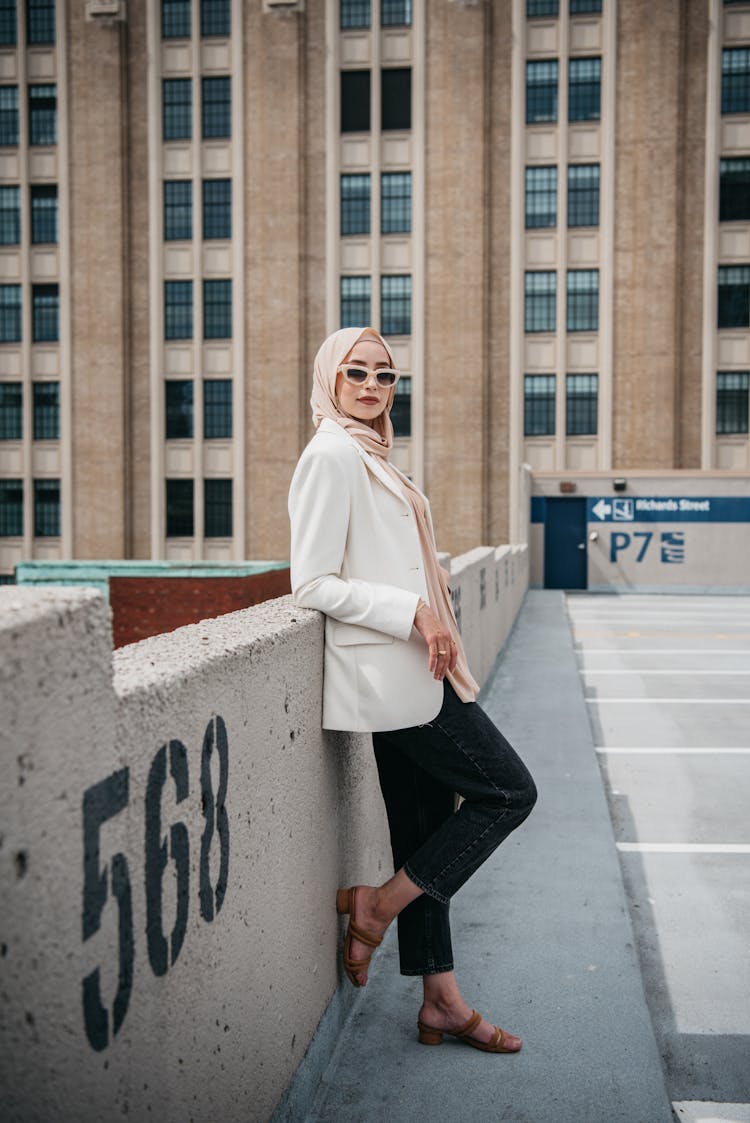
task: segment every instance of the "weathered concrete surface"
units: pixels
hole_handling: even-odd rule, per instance
[[[102,594],[93,590],[0,588],[0,723],[3,766],[0,941],[0,1118],[25,1123],[108,1120],[121,1114],[164,1120],[267,1120],[307,1051],[306,1089],[316,1085],[354,995],[338,988],[338,920],[332,903],[338,885],[385,880],[391,871],[387,829],[369,738],[322,732],[322,618],[282,598],[111,651],[110,614]],[[484,549],[451,565],[466,604],[462,617],[473,660],[495,655],[525,588],[524,550]],[[496,553],[510,582],[494,598]],[[312,1039],[326,1010],[324,1032]]]
[[[440,1049],[420,1046],[415,1035],[421,983],[399,977],[394,933],[388,940],[309,1113],[296,1117],[310,1123],[332,1123],[355,1119],[409,1123],[414,1119],[475,1120],[479,1123],[668,1123],[672,1118],[656,1044],[646,1005],[607,807],[593,746],[561,592],[530,591],[516,629],[482,695],[483,705],[529,765],[539,787],[539,802],[529,819],[455,896],[452,909],[457,976],[468,1001],[495,1022],[524,1037],[524,1048],[517,1056],[489,1056],[448,1039]]]

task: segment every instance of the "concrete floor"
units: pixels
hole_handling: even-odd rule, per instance
[[[669,1123],[673,1118],[662,1062],[649,1015],[615,841],[591,729],[563,594],[555,591],[532,591],[480,702],[528,763],[541,793],[535,811],[452,900],[452,913],[457,976],[468,1001],[497,1023],[525,1039],[521,1054],[489,1056],[448,1038],[440,1048],[425,1048],[416,1041],[416,1017],[420,1002],[420,982],[400,977],[393,930],[377,955],[366,990],[359,992],[313,1102],[290,1098],[298,1106],[278,1117],[316,1123],[411,1123],[416,1120],[528,1123]]]
[[[570,595],[567,602],[593,735],[606,789],[652,1018],[677,1118],[689,1123],[750,1121],[750,656],[750,598],[710,596],[651,596],[601,597]]]

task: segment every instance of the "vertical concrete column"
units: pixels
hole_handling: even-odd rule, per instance
[[[429,325],[425,346],[424,391],[425,443],[425,482],[441,547],[456,555],[484,538],[486,502],[484,467],[487,451],[485,387],[488,357],[485,307],[487,198],[485,181],[487,92],[486,73],[487,5],[426,4],[426,253],[426,320]],[[456,495],[465,497],[457,507]]]
[[[123,778],[115,760],[110,612],[101,594],[93,590],[9,588],[0,597],[0,759],[4,780],[0,795],[0,890],[3,902],[0,932],[4,1002],[0,1046],[0,1115],[6,1120],[33,1123],[54,1119],[92,1119],[119,1112],[110,1095],[101,1098],[102,1067],[84,1034],[83,986],[87,984],[91,1011],[99,998],[103,1003],[99,1025],[104,1034],[112,1034],[112,1000],[118,990],[117,969],[93,976],[107,938],[117,947],[117,909],[112,906],[110,856],[120,848],[119,824],[102,816],[102,789],[89,791],[89,838],[83,824],[82,793],[98,778],[114,775],[115,800],[123,794]],[[127,949],[119,987],[120,1003],[128,984]],[[90,892],[88,919],[81,891],[82,874]]]
[[[67,6],[67,25],[69,137],[69,205],[71,374],[75,407],[72,418],[73,520],[72,555],[83,558],[116,557],[124,554],[126,451],[124,428],[126,351],[124,325],[128,324],[128,303],[125,282],[124,174],[125,104],[123,22],[92,22],[85,19],[85,4]]]
[[[616,103],[615,269],[614,280],[613,465],[622,469],[638,466],[673,467],[675,455],[676,336],[678,325],[675,279],[677,267],[677,182],[679,170],[679,96],[682,5],[654,4],[646,0],[618,0]]]

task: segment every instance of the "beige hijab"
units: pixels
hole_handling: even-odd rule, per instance
[[[388,459],[393,443],[393,429],[390,414],[396,388],[391,388],[385,409],[370,426],[342,412],[336,396],[336,376],[338,368],[361,337],[368,336],[380,341],[387,353],[392,366],[396,366],[390,349],[380,334],[374,328],[343,328],[331,334],[322,344],[315,358],[311,403],[313,420],[316,430],[324,416],[336,422],[368,453],[379,457],[383,466],[400,489],[414,514],[423,560],[430,608],[449,632],[456,646],[457,660],[454,671],[446,674],[459,698],[465,702],[474,701],[480,689],[470,672],[448,590],[448,574],[439,564],[428,524],[422,495],[407,478],[390,464]]]

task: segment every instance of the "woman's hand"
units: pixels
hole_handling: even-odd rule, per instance
[[[457,649],[448,631],[439,619],[425,603],[420,600],[414,617],[414,626],[424,639],[429,649],[429,668],[436,680],[442,680],[448,670],[453,671],[457,660]]]

